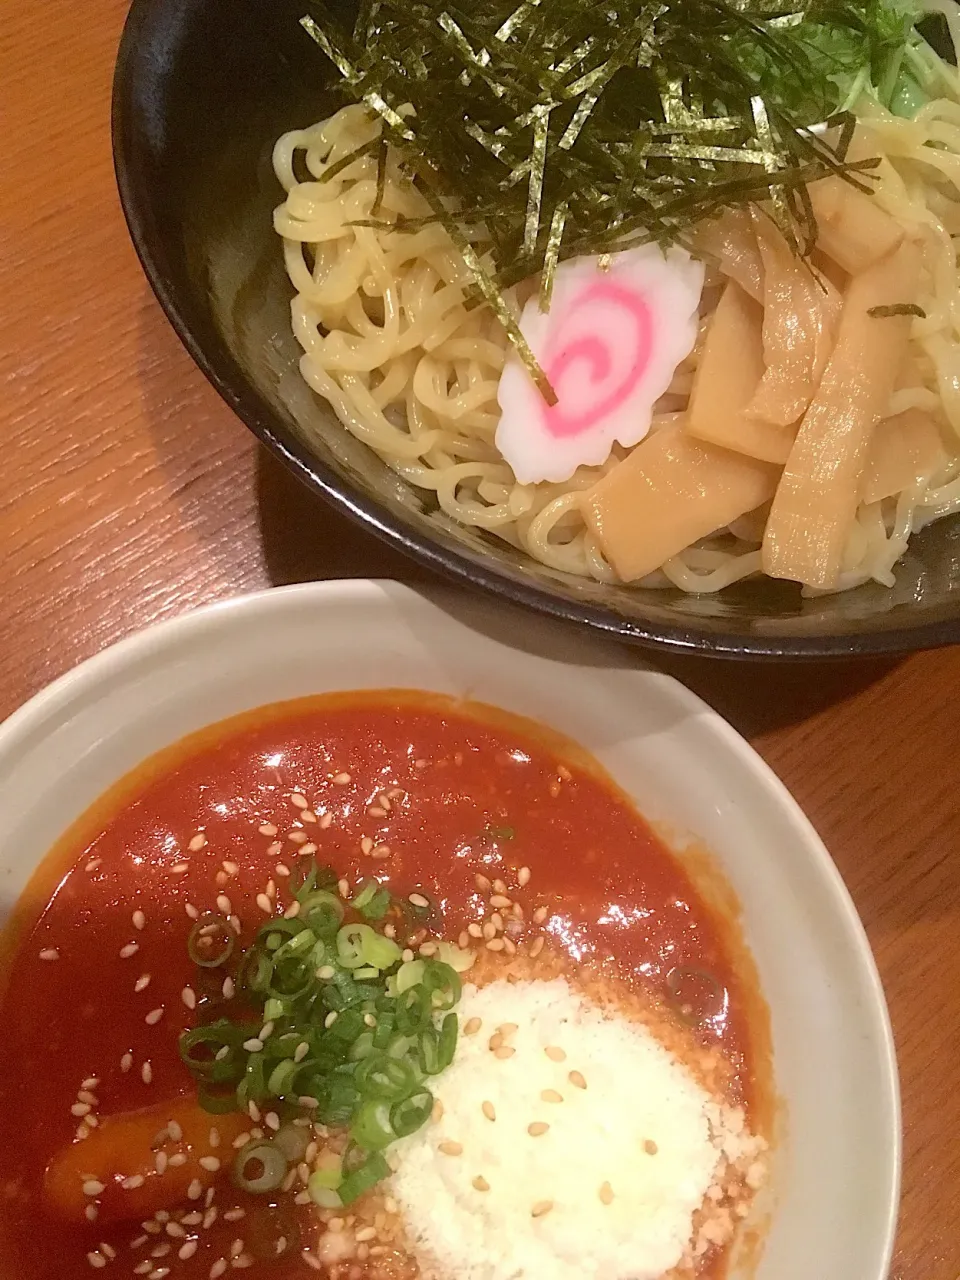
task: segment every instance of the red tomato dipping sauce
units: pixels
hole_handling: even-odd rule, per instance
[[[588,755],[550,731],[493,709],[425,694],[386,691],[313,698],[264,708],[202,731],[144,763],[75,824],[35,875],[7,931],[0,1086],[0,1274],[31,1280],[90,1280],[91,1275],[206,1280],[243,1272],[253,1280],[317,1275],[335,1280],[666,1280],[725,1276],[738,1230],[765,1175],[771,1092],[767,1015],[733,914],[720,909]]]

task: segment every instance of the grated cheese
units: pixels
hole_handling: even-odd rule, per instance
[[[403,1213],[408,1240],[427,1278],[471,1280],[660,1280],[691,1249],[694,1212],[702,1207],[729,1138],[722,1112],[728,1111],[742,1130],[742,1114],[720,1106],[645,1027],[601,1012],[560,978],[547,981],[493,982],[480,989],[466,986],[460,1008],[461,1028],[480,1019],[480,1031],[461,1037],[453,1065],[433,1082],[443,1114],[399,1146],[392,1191]],[[490,1040],[505,1023],[503,1039]]]

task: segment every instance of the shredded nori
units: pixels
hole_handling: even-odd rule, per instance
[[[352,30],[347,30],[316,0],[302,24],[340,71],[345,99],[363,103],[382,120],[383,135],[399,152],[436,218],[451,231],[476,281],[475,299],[491,303],[547,398],[551,395],[502,293],[515,282],[540,275],[540,306],[547,309],[557,262],[576,256],[605,254],[644,243],[681,243],[697,222],[724,209],[764,199],[797,252],[807,254],[816,240],[816,224],[804,184],[835,172],[869,191],[869,163],[845,163],[853,118],[837,111],[848,49],[868,60],[881,60],[897,50],[913,21],[903,17],[879,40],[883,0],[807,0],[789,7],[766,0],[599,0],[485,0],[480,6],[441,0],[361,0]],[[457,211],[469,211],[471,225],[482,225],[485,239],[463,236]]]
[[[904,303],[900,304],[880,305],[868,309],[867,314],[874,318],[888,318],[900,316],[907,316],[925,319],[927,314],[919,305],[912,303]]]

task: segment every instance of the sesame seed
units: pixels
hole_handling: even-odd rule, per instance
[[[230,899],[224,894],[219,894],[216,900],[217,909],[224,915],[229,917],[232,913],[232,904]]]
[[[162,1151],[158,1151],[155,1155],[154,1160],[155,1169],[158,1175],[162,1175],[166,1172],[168,1164],[168,1157],[166,1153]]]
[[[426,941],[421,944],[418,949],[420,954],[429,958],[436,954],[438,948],[436,943],[431,941]]]
[[[76,1117],[83,1117],[89,1114],[91,1110],[91,1106],[88,1103],[78,1102],[71,1106],[71,1113]]]
[[[493,1051],[496,1058],[503,1060],[510,1058],[515,1055],[515,1049],[510,1046],[501,1045]]]
[[[93,857],[85,864],[85,871],[91,873],[97,869],[98,869],[101,864],[101,859],[98,857]]]
[[[362,1228],[355,1232],[355,1239],[359,1244],[376,1238],[376,1230],[373,1226]]]
[[[459,934],[458,941],[458,945],[462,951],[469,946],[469,935],[465,929]]]
[[[189,918],[195,920],[199,918],[200,912],[192,903],[185,903],[185,911]]]
[[[87,1255],[87,1259],[90,1266],[96,1268],[102,1268],[107,1265],[106,1260],[102,1255],[96,1252],[89,1252]]]
[[[368,807],[367,812],[368,816],[381,817],[386,817],[386,811],[380,806],[373,805],[373,806]]]
[[[308,838],[305,832],[301,830],[293,830],[287,834],[287,840],[292,843],[297,844],[304,844]]]
[[[275,1025],[273,1021],[269,1021],[264,1023],[259,1033],[257,1038],[262,1042],[268,1039],[273,1032]]]
[[[540,906],[533,912],[533,919],[534,923],[539,924],[543,923],[546,919],[548,914],[548,909],[544,906]]]
[[[46,948],[40,951],[39,956],[40,959],[46,961],[54,961],[60,959],[59,951],[54,948]]]
[[[222,993],[225,999],[232,999],[235,993],[235,982],[231,977],[227,976],[222,985]]]
[[[346,898],[349,896],[350,890],[349,882],[345,879],[338,880],[338,892],[342,898]]]
[[[456,1157],[461,1155],[463,1151],[463,1147],[461,1143],[449,1140],[445,1140],[438,1145],[438,1150],[444,1154],[452,1157]]]
[[[130,1070],[133,1064],[133,1059],[132,1054],[126,1053],[121,1057],[120,1064],[121,1072],[126,1073]]]
[[[508,1037],[516,1033],[519,1028],[517,1023],[505,1022],[499,1025],[498,1030],[499,1034],[504,1037]]]
[[[401,954],[401,958],[404,962],[408,962],[414,960],[414,952],[409,948],[405,948]]]
[[[434,1102],[431,1112],[431,1119],[433,1123],[437,1123],[441,1120],[444,1113],[444,1107],[442,1102],[438,1097]]]
[[[85,1208],[85,1216],[88,1221],[92,1222],[96,1221],[98,1214],[98,1207],[94,1204],[88,1204]]]
[[[189,864],[186,862],[181,862],[174,864],[170,869],[172,875],[180,875],[187,872],[189,868]]]
[[[175,1142],[179,1142],[183,1140],[183,1133],[182,1128],[178,1122],[172,1120],[167,1123],[167,1133],[171,1141]]]
[[[123,1180],[121,1184],[122,1189],[127,1190],[134,1190],[144,1185],[145,1180],[142,1175],[137,1174]]]
[[[302,793],[295,792],[290,795],[290,801],[293,806],[299,809],[305,809],[309,806],[306,798]]]
[[[372,851],[374,843],[370,837],[366,836],[362,838],[360,843],[361,851],[364,855],[369,855]]]
[[[197,1001],[195,993],[191,987],[187,986],[181,991],[181,998],[184,1005],[191,1010],[195,1010]]]
[[[332,781],[337,785],[348,785],[351,780],[351,775],[346,772],[340,772],[333,777]]]
[[[531,1216],[535,1218],[543,1216],[551,1211],[554,1205],[553,1200],[543,1200],[535,1203],[532,1207],[531,1212]]]
[[[202,832],[198,832],[189,840],[188,849],[192,852],[197,852],[206,846],[208,842],[206,837]]]
[[[282,843],[278,840],[272,842],[267,848],[266,852],[268,856],[273,857],[279,855],[282,849]]]
[[[152,1063],[148,1060],[143,1063],[141,1070],[141,1075],[142,1079],[145,1084],[150,1084],[153,1078]]]
[[[268,896],[264,893],[259,893],[256,898],[256,904],[261,911],[268,915],[273,914],[273,904]]]
[[[144,1020],[147,1025],[156,1025],[162,1018],[164,1014],[164,1007],[160,1006],[152,1010],[146,1015]]]
[[[199,1180],[195,1179],[190,1184],[187,1191],[188,1200],[196,1200],[200,1198],[203,1192],[203,1185]]]
[[[143,1234],[130,1241],[130,1248],[134,1250],[141,1248],[147,1241],[149,1237],[145,1234]]]
[[[504,923],[503,918],[499,911],[495,911],[491,914],[490,921],[493,925],[496,932],[501,933],[504,929]]]
[[[259,833],[265,836],[270,837],[277,835],[277,826],[271,823],[262,823],[258,829]]]
[[[264,1118],[264,1122],[268,1128],[276,1132],[281,1128],[279,1117],[276,1112],[270,1111]]]
[[[529,953],[532,959],[539,955],[543,948],[546,940],[541,936],[532,943]]]
[[[134,1275],[143,1275],[153,1270],[153,1263],[148,1260],[145,1260],[134,1267]]]
[[[219,1130],[215,1127],[211,1127],[208,1136],[208,1141],[211,1148],[216,1148],[220,1146],[221,1142],[221,1136]]]
[[[238,864],[231,860],[223,860],[221,865],[224,871],[230,876],[234,876],[238,874],[239,868]]]
[[[223,1216],[225,1221],[230,1222],[239,1220],[245,1217],[245,1210],[241,1208],[233,1208],[233,1209],[226,1211]]]
[[[304,1262],[312,1269],[319,1272],[323,1269],[322,1264],[318,1258],[308,1250],[304,1250],[301,1255]]]
[[[558,1104],[563,1102],[563,1096],[557,1090],[551,1089],[546,1089],[540,1092],[541,1099],[546,1102],[554,1104]]]
[[[486,949],[495,952],[502,951],[504,948],[504,943],[503,939],[497,938],[493,938],[485,942]]]
[[[178,1152],[169,1158],[169,1164],[171,1168],[180,1167],[187,1163],[187,1158],[186,1154],[182,1152]]]
[[[224,1273],[227,1269],[227,1263],[225,1259],[219,1258],[213,1264],[209,1272],[209,1280],[218,1280]]]
[[[482,1112],[487,1119],[491,1121],[496,1121],[496,1111],[493,1103],[487,1100],[482,1103],[481,1108]]]
[[[220,1168],[221,1163],[218,1157],[212,1156],[204,1156],[199,1159],[198,1163],[200,1167],[209,1172],[217,1172]]]
[[[317,822],[317,817],[315,813],[308,808],[301,812],[301,820],[305,823],[312,824]]]
[[[295,900],[283,913],[283,919],[292,919],[298,916],[300,911],[301,905],[299,901]]]
[[[337,1019],[337,1011],[333,1010],[327,1014],[324,1020],[324,1027],[329,1029]]]
[[[244,1249],[244,1241],[238,1238],[233,1241],[230,1248],[230,1253],[232,1257],[235,1257],[242,1253]]]
[[[166,1277],[170,1275],[170,1268],[165,1266],[156,1268],[151,1272],[149,1274],[148,1280],[165,1280]]]
[[[655,1141],[648,1139],[644,1141],[644,1149],[647,1154],[652,1155],[656,1155],[658,1152],[658,1147]]]
[[[251,1037],[243,1043],[243,1049],[248,1052],[251,1053],[261,1052],[263,1048],[263,1043],[258,1037]]]
[[[82,1190],[84,1195],[91,1198],[95,1198],[101,1195],[105,1189],[105,1184],[95,1179],[88,1179],[82,1183]]]
[[[323,829],[329,828],[332,823],[333,817],[332,812],[326,812],[319,818],[319,826]]]
[[[204,1230],[208,1230],[216,1220],[219,1212],[215,1206],[206,1209],[202,1222],[202,1226]]]
[[[371,1013],[366,1013],[364,1016],[364,1022],[366,1026],[371,1028],[376,1027],[377,1023],[375,1016]]]
[[[463,1030],[465,1035],[472,1035],[477,1033],[480,1029],[482,1025],[482,1020],[478,1017],[471,1017],[465,1024]]]
[[[522,866],[518,871],[517,878],[518,884],[522,887],[529,883],[531,876],[530,868],[526,866]]]
[[[476,922],[471,922],[467,927],[467,932],[470,936],[478,939],[483,937],[483,930],[481,925]]]
[[[181,1260],[187,1260],[193,1256],[198,1250],[199,1244],[195,1239],[187,1242],[179,1249],[177,1257]]]
[[[490,905],[497,909],[504,908],[509,908],[512,904],[512,900],[508,897],[502,894],[496,894],[490,898]]]
[[[604,1205],[610,1205],[614,1198],[614,1194],[610,1182],[606,1180],[599,1189],[598,1194],[599,1198]]]
[[[490,891],[491,887],[491,882],[487,877],[481,874],[475,874],[475,882],[478,888],[481,892],[486,893]]]
[[[124,959],[129,958],[136,954],[139,950],[139,945],[135,942],[131,942],[122,947],[119,953],[120,958]]]
[[[541,1136],[548,1132],[550,1125],[545,1122],[537,1121],[528,1125],[527,1130],[528,1134],[532,1137],[536,1137]]]
[[[561,1062],[565,1060],[567,1055],[563,1049],[558,1046],[550,1045],[545,1047],[544,1051],[547,1057],[556,1062]]]
[[[472,1180],[473,1187],[478,1191],[485,1192],[490,1190],[490,1183],[481,1175],[477,1175]]]
[[[504,950],[508,955],[515,955],[517,951],[516,944],[508,937],[503,938]]]
[[[377,844],[372,851],[371,856],[376,859],[384,859],[390,856],[391,850],[390,846],[386,844]]]
[[[134,987],[135,993],[140,993],[150,984],[151,978],[151,974],[142,974],[137,980]]]

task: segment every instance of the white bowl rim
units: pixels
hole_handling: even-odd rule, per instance
[[[365,579],[337,579],[274,587],[199,606],[174,617],[155,622],[110,645],[54,679],[0,723],[0,765],[67,716],[72,705],[94,698],[99,688],[147,659],[224,626],[242,626],[246,619],[274,611],[282,613],[290,602],[332,604],[386,597],[396,602],[426,601],[463,619],[481,618],[484,601],[474,602],[448,587],[412,587],[393,580]],[[870,1015],[881,1053],[876,1064],[890,1128],[890,1167],[888,1173],[880,1280],[887,1278],[893,1258],[899,1211],[903,1145],[900,1089],[894,1036],[882,982],[867,935],[851,895],[817,831],[779,777],[746,740],[706,702],[673,677],[657,672],[680,708],[705,720],[727,750],[772,794],[804,844],[818,874],[823,878],[857,955],[870,1003]],[[656,665],[638,656],[635,649],[591,635],[586,642],[598,654],[628,659],[633,669],[657,671]],[[584,637],[557,628],[555,624],[515,610],[525,629],[543,635],[562,649],[567,638],[582,649]]]

